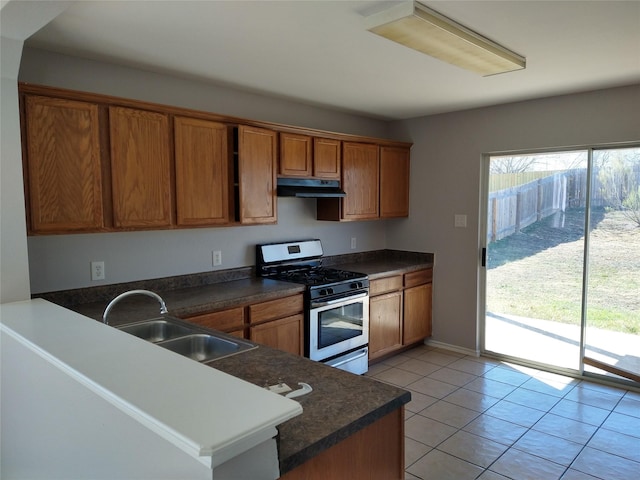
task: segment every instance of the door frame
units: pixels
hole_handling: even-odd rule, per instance
[[[587,151],[587,182],[586,191],[587,199],[591,198],[593,158],[594,151],[612,149],[640,147],[639,141],[606,144],[543,149],[535,149],[500,151],[485,153],[481,154],[481,160],[479,194],[478,257],[477,272],[477,295],[476,345],[480,354],[502,360],[548,371],[572,377],[593,380],[625,387],[637,388],[638,384],[630,380],[625,380],[621,377],[615,378],[585,370],[586,335],[587,331],[587,302],[589,249],[591,202],[587,202],[585,209],[585,227],[582,278],[582,294],[579,357],[577,370],[499,353],[486,350],[486,284],[487,278],[486,257],[488,245],[487,239],[488,235],[488,208],[490,165],[490,159],[495,156],[539,154],[559,152],[582,151]]]

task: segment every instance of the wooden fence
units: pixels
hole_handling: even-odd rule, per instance
[[[542,178],[495,191],[489,193],[488,224],[488,242],[499,240],[519,231],[524,228],[542,219],[567,208],[582,207],[586,206],[586,183],[587,173],[585,168],[548,174]],[[603,199],[601,198],[591,205],[602,204]]]

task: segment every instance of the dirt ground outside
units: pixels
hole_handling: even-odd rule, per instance
[[[502,313],[579,325],[581,316],[585,209],[571,209],[544,219],[511,236],[489,244],[487,267],[487,311],[498,314]],[[619,212],[607,212],[603,209],[592,213],[589,252],[587,326],[640,335],[640,227],[628,220]]]

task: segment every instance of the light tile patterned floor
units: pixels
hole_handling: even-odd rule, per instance
[[[477,358],[423,345],[370,367],[368,375],[385,382],[400,386],[411,391],[413,400],[406,406],[405,423],[405,479],[440,480],[496,480],[500,479],[525,480],[621,480],[640,479],[640,393],[579,380],[485,358]]]

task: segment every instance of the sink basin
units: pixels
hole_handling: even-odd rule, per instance
[[[253,348],[255,347],[249,344],[205,333],[198,333],[166,341],[159,344],[160,346],[179,354],[200,362],[206,362]]]
[[[258,347],[254,344],[226,334],[190,324],[173,317],[166,316],[120,326],[116,328],[184,356],[200,362],[208,362],[253,349]]]
[[[148,341],[155,343],[164,341],[175,338],[180,337],[193,333],[193,329],[185,326],[162,319],[156,319],[118,327],[123,331]]]

